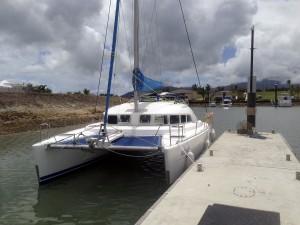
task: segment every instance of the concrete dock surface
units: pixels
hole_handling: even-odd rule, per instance
[[[280,134],[266,133],[261,132],[251,137],[230,132],[225,132],[169,189],[145,214],[137,223],[145,225],[168,224],[197,225],[226,225],[296,225],[300,225],[300,165],[288,144]]]

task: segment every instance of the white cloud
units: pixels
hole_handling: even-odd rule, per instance
[[[95,0],[87,1],[65,0],[41,1],[27,0],[19,1],[2,0],[0,11],[0,80],[15,79],[35,83],[46,84],[57,92],[77,91],[86,88],[96,91],[98,84],[99,72],[104,42],[109,0]],[[254,72],[258,79],[269,78],[285,81],[289,78],[293,83],[300,82],[300,57],[297,49],[300,45],[299,13],[300,9],[300,2],[296,0],[218,0],[214,1],[208,0],[199,1],[193,0],[186,0],[182,3],[201,82],[204,86],[207,82],[215,87],[232,83],[246,81],[250,71],[250,25],[255,24],[255,39]],[[198,81],[195,72],[178,1],[167,0],[157,1],[157,11],[153,10],[155,0],[140,1],[141,29],[141,66],[145,74],[155,74],[156,79],[161,72],[164,80],[168,85],[181,86],[190,86]],[[120,13],[117,66],[115,90],[118,95],[132,90],[130,76],[133,51],[132,36],[132,1],[122,1],[123,8]],[[110,55],[109,49],[106,48],[102,75],[101,92],[105,91]],[[226,64],[222,63],[222,54],[224,47],[230,45],[235,46],[237,50],[235,58],[228,60]],[[111,44],[115,4],[113,0],[112,5],[107,46]],[[152,21],[151,27],[145,20]],[[156,40],[158,30],[159,44]],[[158,27],[156,27],[156,18],[157,14]],[[158,53],[158,46],[160,50],[160,55],[154,53]],[[123,16],[127,22],[123,22]]]

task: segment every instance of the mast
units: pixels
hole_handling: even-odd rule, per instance
[[[138,94],[139,96],[137,85],[138,82],[137,77],[138,70],[139,64],[139,39],[138,35],[139,29],[139,9],[138,0],[134,0],[134,111],[137,112],[138,112]]]
[[[107,89],[106,103],[105,108],[104,121],[105,131],[108,117],[108,112],[110,96],[112,78],[114,63],[115,56],[115,52],[117,36],[118,23],[119,11],[119,6],[120,0],[117,0],[116,5],[115,18],[114,25],[113,38],[112,45],[111,56],[110,65],[108,82]]]

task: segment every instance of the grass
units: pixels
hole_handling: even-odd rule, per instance
[[[268,100],[275,99],[275,91],[263,91],[261,92],[257,92],[256,95],[258,95],[262,96],[261,99]],[[289,93],[289,91],[278,91],[277,93],[277,97],[278,99],[280,95],[281,96],[282,93]]]

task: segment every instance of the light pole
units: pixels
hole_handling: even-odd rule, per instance
[[[254,44],[254,27],[252,24],[251,29],[251,52],[250,71],[250,77],[248,81],[248,90],[247,109],[247,129],[249,134],[252,134],[255,127],[256,104],[256,78],[257,77],[253,76],[253,64]]]

